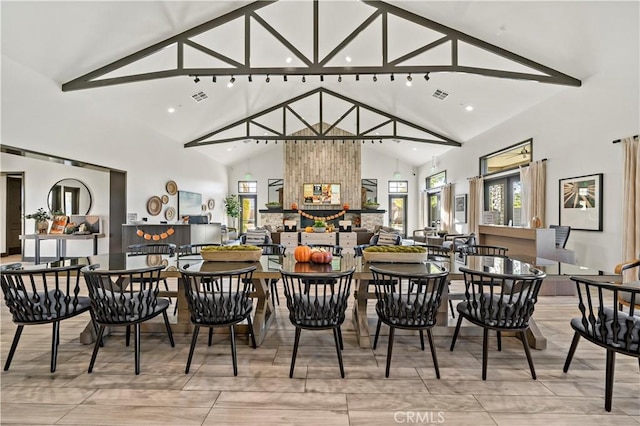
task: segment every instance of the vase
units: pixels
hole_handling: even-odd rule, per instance
[[[534,228],[540,228],[542,225],[540,218],[536,216],[534,216],[531,220],[531,227]]]
[[[315,233],[325,233],[326,231],[326,227],[313,227],[314,234]]]
[[[46,234],[48,231],[49,226],[49,222],[48,220],[45,220],[41,221],[36,221],[35,223],[36,233],[41,234]]]

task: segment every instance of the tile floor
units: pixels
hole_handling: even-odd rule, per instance
[[[349,317],[343,329],[346,379],[340,378],[331,332],[303,332],[294,378],[288,378],[295,329],[289,323],[285,304],[278,306],[278,317],[264,344],[255,350],[248,346],[246,336],[238,336],[238,377],[233,376],[228,335],[216,335],[213,346],[206,347],[206,334],[201,335],[189,375],[184,373],[190,340],[190,335],[175,334],[176,348],[171,348],[165,334],[145,334],[142,340],[142,373],[135,377],[133,370],[133,346],[125,348],[123,333],[118,331],[105,340],[92,375],[86,372],[92,347],[79,344],[77,337],[88,321],[88,314],[62,322],[57,373],[49,373],[51,326],[26,326],[10,370],[1,374],[1,399],[0,424],[153,425],[383,425],[406,424],[485,425],[640,425],[640,377],[637,359],[618,355],[616,362],[616,378],[612,413],[604,411],[604,350],[585,342],[580,343],[569,374],[563,374],[562,368],[572,335],[568,320],[578,312],[574,297],[540,297],[534,316],[548,340],[547,350],[532,352],[539,380],[531,379],[522,346],[516,338],[503,338],[503,352],[497,352],[494,338],[490,344],[488,381],[481,381],[481,337],[464,337],[459,339],[454,352],[449,351],[450,337],[435,337],[442,379],[436,380],[429,350],[421,352],[417,336],[396,336],[390,379],[384,379],[387,338],[382,336],[378,350],[358,349]],[[15,329],[5,304],[0,309],[1,328],[0,336],[2,365],[7,354]],[[370,306],[368,315],[375,317],[375,310]]]

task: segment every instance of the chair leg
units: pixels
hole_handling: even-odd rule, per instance
[[[462,320],[463,319],[461,315],[459,315],[458,321],[455,329],[450,348],[450,351],[453,351],[454,349],[457,338],[460,328]]]
[[[213,333],[214,333],[213,327],[211,327],[209,328],[208,337],[208,346],[211,346],[212,344]]]
[[[333,330],[334,338],[339,365],[341,377],[343,378],[345,377],[343,363],[342,355],[341,354],[340,341],[338,328],[334,328]]]
[[[528,342],[526,337],[526,333],[524,332],[520,332],[520,337],[522,341],[523,347],[524,347],[531,373],[532,378],[535,380],[537,379],[534,367]]]
[[[424,351],[425,349],[424,338],[424,334],[422,329],[420,330],[419,331],[421,347],[421,350]]]
[[[249,331],[253,348],[256,349],[257,347],[254,331],[252,323],[251,318],[249,315],[247,318]]]
[[[497,331],[497,345],[498,351],[502,351],[502,344],[501,335],[501,331]]]
[[[138,375],[140,374],[140,337],[141,339],[140,332],[140,325],[141,324],[137,323],[134,326],[134,339],[135,357],[134,355],[135,363],[135,374]]]
[[[94,311],[90,309],[89,311],[96,335],[98,334],[99,328],[95,315]],[[103,347],[104,345],[102,340],[100,340],[100,346]]]
[[[292,378],[293,376],[295,364],[298,348],[300,338],[301,330],[300,328],[296,327],[294,345],[292,357],[290,371],[289,377]]]
[[[389,376],[390,368],[392,353],[393,344],[395,328],[391,326],[390,327],[388,345],[387,358],[385,376],[387,379]]]
[[[173,337],[171,328],[166,310],[163,311],[163,316],[168,336],[170,341],[171,347],[175,347],[175,345]]]
[[[56,369],[57,356],[59,343],[59,331],[60,321],[53,321],[52,341],[52,345],[51,362],[50,369],[51,373],[54,373]]]
[[[563,369],[563,370],[566,374],[568,371],[577,347],[580,337],[579,333],[575,332],[574,335],[565,363]]]
[[[230,328],[231,348],[232,355],[233,367],[234,376],[237,376],[237,359],[236,355],[235,334],[235,325],[231,324],[229,328]]]
[[[381,321],[379,318],[377,323],[376,330],[376,331],[373,344],[373,349],[375,350],[377,347],[378,339],[381,327]]]
[[[6,361],[4,367],[4,371],[7,371],[9,369],[11,362],[16,350],[18,342],[22,333],[24,326],[22,325],[18,325],[16,330],[12,344]]]
[[[127,324],[126,329],[125,343],[127,347],[130,345],[130,339],[131,329],[129,324],[128,326]]]
[[[167,280],[165,279],[163,279],[164,286],[166,291],[168,292],[169,291],[168,284]],[[172,300],[170,296],[168,299],[170,304],[172,303]]]
[[[614,380],[615,366],[615,351],[611,350],[607,350],[606,359],[606,378],[605,401],[605,410],[611,413]]]
[[[279,297],[277,289],[277,281],[279,280],[272,279],[271,282],[272,299],[272,303],[275,307],[276,303],[279,305]]]
[[[436,374],[437,379],[440,379],[439,365],[438,364],[435,345],[434,344],[431,331],[430,329],[427,329],[427,335],[429,343],[431,349],[432,357]]]
[[[482,356],[483,360],[482,367],[482,380],[486,380],[487,371],[488,349],[488,334],[489,330],[485,327],[483,330],[483,352]]]
[[[339,339],[340,349],[343,350],[344,350],[344,347],[342,335],[340,326],[337,327],[337,332]]]
[[[186,367],[185,370],[185,374],[189,374],[190,367],[192,360],[199,333],[200,327],[199,325],[195,325],[194,327],[191,344]]]
[[[92,372],[95,362],[100,345],[105,330],[105,326],[99,326],[99,328],[96,341],[90,362],[89,368],[88,369],[88,373],[92,373]]]

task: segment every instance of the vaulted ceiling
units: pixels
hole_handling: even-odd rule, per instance
[[[318,88],[323,88],[463,143],[509,118],[563,91],[581,88],[458,72],[434,71],[428,81],[414,72],[411,87],[405,85],[407,74],[396,74],[393,82],[389,76],[362,74],[357,82],[354,76],[325,75],[323,82],[317,75],[290,76],[285,83],[281,75],[272,75],[268,84],[264,75],[254,75],[250,83],[246,75],[238,75],[232,88],[227,87],[228,76],[218,78],[216,83],[203,74],[195,84],[193,76],[182,76],[86,89],[82,94],[96,103],[108,106],[114,117],[131,120],[154,129],[181,146],[213,131]],[[83,75],[250,3],[246,2],[52,2],[2,2],[2,54],[50,79],[60,86]],[[583,79],[598,71],[604,54],[614,41],[608,38],[607,22],[598,21],[607,2],[474,2],[392,1],[388,3],[579,79]],[[264,7],[257,13],[303,54],[313,57],[312,1],[280,1]],[[320,1],[319,52],[325,55],[372,14],[372,5],[354,0],[337,2]],[[373,25],[334,55],[335,66],[342,67],[369,64],[379,55],[381,26]],[[413,165],[426,163],[452,147],[397,139],[375,144],[370,148]],[[252,65],[262,63],[275,67],[299,66],[300,58],[278,47],[259,23],[254,23],[252,34]],[[231,164],[277,146],[238,141],[188,148],[198,150],[224,164]],[[419,27],[395,23],[390,18],[389,51],[397,57],[422,47],[429,38]],[[242,57],[243,35],[230,29],[217,35],[218,47],[229,57]],[[468,60],[483,67],[513,67],[499,57],[487,57],[467,50]],[[443,101],[432,95],[438,90],[449,94]],[[207,98],[197,103],[192,96],[202,91]],[[67,92],[71,102],[78,94]]]

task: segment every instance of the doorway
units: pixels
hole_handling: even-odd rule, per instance
[[[407,230],[406,232],[407,220],[407,195],[389,195],[389,204],[390,208],[389,217],[389,226],[397,230],[403,238],[406,238]]]
[[[22,253],[22,247],[20,239],[22,232],[22,222],[23,210],[22,206],[23,182],[23,173],[3,173],[5,185],[5,199],[3,200],[5,212],[5,220],[4,225],[5,233],[5,240],[4,249],[1,255],[14,255]]]
[[[255,228],[257,225],[257,211],[256,207],[257,203],[257,195],[239,195],[240,207],[240,215],[241,219],[240,228],[240,233],[246,233],[248,229]]]

